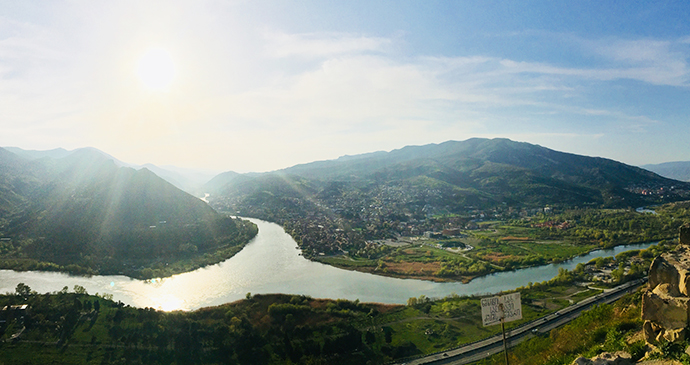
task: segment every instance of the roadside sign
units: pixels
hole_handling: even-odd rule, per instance
[[[489,326],[501,323],[502,318],[504,323],[517,320],[522,319],[520,292],[510,294],[481,299],[481,310],[483,326]]]

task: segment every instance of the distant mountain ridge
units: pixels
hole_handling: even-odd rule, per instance
[[[160,177],[182,190],[194,195],[202,196],[203,194],[201,187],[218,173],[197,169],[180,168],[175,166],[159,166],[148,163],[143,165],[132,164],[124,162],[106,153],[95,148],[89,147],[81,148],[73,150],[67,150],[60,148],[49,150],[26,150],[16,147],[4,147],[4,149],[29,160],[46,159],[58,159],[88,151],[91,153],[100,155],[114,162],[117,167],[130,167],[138,170],[144,168],[148,169]]]
[[[662,176],[673,179],[686,182],[690,180],[690,161],[678,161],[674,162],[669,162],[658,164],[651,164],[640,166],[643,168],[656,173]]]
[[[641,195],[638,190],[668,189],[656,196],[661,200],[679,198],[676,193],[690,185],[662,177],[649,171],[604,158],[583,156],[561,152],[523,142],[516,142],[506,139],[484,139],[474,138],[464,141],[451,141],[421,146],[410,146],[388,152],[378,152],[356,156],[348,156],[333,160],[313,162],[241,179],[235,177],[222,187],[206,186],[217,194],[229,196],[250,195],[260,191],[268,191],[282,180],[287,184],[316,192],[335,182],[358,187],[408,184],[412,186],[437,185],[446,190],[452,197],[444,197],[456,210],[463,205],[475,205],[488,206],[502,203],[541,206],[549,204],[589,205],[618,207],[645,203],[654,200],[650,195]],[[677,192],[670,192],[671,186]]]
[[[605,170],[596,171],[592,169],[611,168],[624,168],[620,172],[631,174],[628,178],[642,176],[654,179],[659,177],[642,169],[604,158],[583,156],[561,152],[523,142],[516,142],[506,139],[484,139],[475,138],[464,141],[449,141],[439,144],[432,144],[421,146],[408,146],[387,153],[379,152],[327,161],[322,161],[299,165],[284,169],[279,172],[323,179],[356,177],[355,172],[365,176],[381,169],[412,164],[419,165],[418,161],[435,163],[461,171],[468,171],[474,169],[487,162],[531,170],[541,174],[571,181],[583,181],[591,179],[608,180],[621,180],[612,175],[604,176]]]

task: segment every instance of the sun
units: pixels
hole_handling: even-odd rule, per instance
[[[173,60],[169,52],[162,48],[152,48],[142,55],[137,64],[136,74],[143,85],[148,89],[154,91],[166,91],[175,79],[176,71]]]

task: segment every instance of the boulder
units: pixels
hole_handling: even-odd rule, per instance
[[[656,339],[663,328],[659,325],[651,321],[646,320],[643,325],[643,334],[646,342],[651,344],[655,344],[657,343]]]
[[[680,342],[685,341],[686,336],[686,332],[684,327],[679,329],[665,329],[663,333],[661,335],[665,341],[670,342]]]
[[[674,330],[684,328],[688,326],[688,310],[690,303],[690,298],[686,297],[674,296],[669,295],[667,290],[654,289],[656,290],[644,292],[642,299],[642,319],[651,321],[668,330],[670,329]]]
[[[605,352],[598,355],[590,359],[582,357],[577,358],[571,365],[632,365],[631,355],[625,352],[620,351],[613,353]]]
[[[648,288],[653,289],[662,284],[666,284],[674,288],[679,292],[679,283],[680,279],[678,271],[675,266],[664,257],[667,255],[662,255],[655,258],[650,265],[649,273]]]
[[[679,240],[680,244],[688,246],[690,246],[690,225],[686,224],[679,228]]]
[[[680,245],[672,252],[665,253],[654,259],[650,265],[648,287],[642,297],[642,306],[643,332],[645,340],[651,344],[656,344],[662,341],[675,342],[681,342],[686,340],[687,334],[686,328],[690,326],[690,224],[680,227],[679,234]]]

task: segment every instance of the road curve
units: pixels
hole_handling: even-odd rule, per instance
[[[584,311],[595,305],[606,303],[611,303],[643,284],[648,279],[644,278],[623,284],[614,288],[565,308],[555,313],[542,317],[506,332],[507,343],[508,347],[512,347],[538,334],[547,332],[576,318]],[[497,353],[503,351],[502,334],[491,337],[450,350],[432,354],[419,358],[399,363],[397,364],[412,365],[432,364],[437,365],[456,365],[469,364]]]

